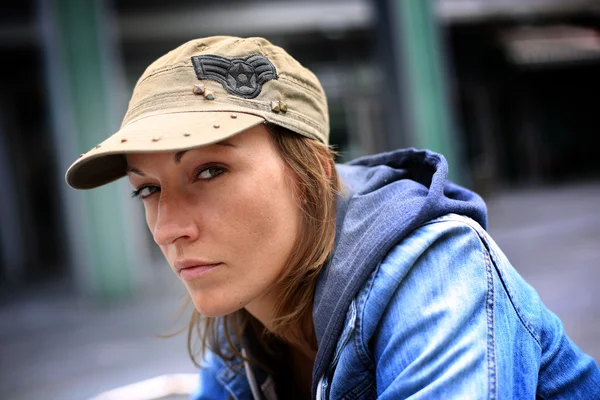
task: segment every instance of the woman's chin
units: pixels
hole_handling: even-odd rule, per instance
[[[237,307],[232,304],[211,304],[205,301],[201,301],[198,299],[193,299],[194,306],[198,312],[202,315],[206,317],[220,317],[231,314],[241,309],[242,307],[238,305]]]

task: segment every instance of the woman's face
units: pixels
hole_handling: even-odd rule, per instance
[[[262,313],[261,308],[270,307],[271,290],[296,242],[301,222],[301,214],[294,191],[291,174],[274,146],[264,125],[260,125],[217,144],[182,152],[131,154],[127,156],[129,168],[128,177],[137,194],[143,201],[147,223],[155,241],[159,245],[169,264],[185,285],[198,311],[205,316],[219,316],[228,314],[245,307],[252,313]]]

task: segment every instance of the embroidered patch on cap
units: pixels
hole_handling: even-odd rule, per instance
[[[246,98],[254,98],[260,94],[263,84],[269,80],[278,78],[276,70],[274,66],[266,57],[257,54],[243,58],[227,58],[215,55],[203,55],[190,57],[192,61],[198,79],[209,79],[219,82],[229,93]]]

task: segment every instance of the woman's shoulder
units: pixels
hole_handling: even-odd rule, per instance
[[[424,381],[438,382],[427,387],[433,397],[437,397],[436,388],[443,388],[445,394],[484,393],[491,396],[524,398],[534,396],[537,390],[550,397],[578,393],[593,393],[599,378],[598,367],[590,357],[584,354],[568,339],[558,318],[546,308],[535,291],[517,272],[493,240],[477,222],[459,215],[450,214],[423,224],[394,247],[374,271],[355,299],[355,347],[362,360],[375,367],[381,386],[403,391],[419,390]],[[561,364],[569,371],[569,385],[557,386],[561,379],[557,372]]]
[[[488,295],[492,261],[489,253],[485,231],[472,219],[456,214],[449,214],[423,224],[393,247],[371,275],[356,297],[356,306],[369,321],[362,326],[375,329],[380,319],[394,307],[401,305],[394,315],[398,318],[422,318],[427,312],[427,307],[445,307],[455,316],[463,310],[467,303],[479,302]]]
[[[416,290],[431,285],[443,285],[457,279],[457,273],[468,274],[474,277],[485,276],[485,266],[489,253],[484,230],[479,224],[470,218],[455,214],[449,214],[430,221],[420,226],[405,237],[390,250],[370,276],[369,280],[363,287],[359,296],[372,296],[374,291],[383,294],[389,291],[394,292],[401,288],[405,290]],[[431,279],[434,275],[437,279]]]
[[[461,396],[468,393],[477,395],[489,392],[488,379],[489,372],[486,356],[489,346],[487,325],[486,302],[488,294],[485,248],[478,235],[476,223],[457,215],[448,215],[423,224],[394,246],[373,272],[352,303],[345,331],[352,340],[343,341],[354,345],[339,347],[340,360],[352,360],[351,356],[344,357],[343,353],[350,348],[362,365],[375,374],[378,395],[404,399],[418,392],[425,398]],[[349,365],[340,370],[351,369]]]

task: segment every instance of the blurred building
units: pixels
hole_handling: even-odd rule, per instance
[[[532,182],[537,184],[600,175],[594,155],[600,143],[596,128],[600,61],[600,4],[596,1],[532,0],[333,0],[317,1],[117,0],[112,1],[32,0],[5,4],[0,13],[0,179],[0,299],[28,287],[50,284],[101,299],[125,296],[154,284],[164,267],[145,228],[140,205],[129,199],[127,183],[121,182],[91,193],[70,190],[62,178],[71,161],[118,128],[133,86],[145,67],[160,55],[191,38],[218,34],[264,36],[285,48],[320,78],[329,97],[332,139],[345,159],[404,146],[428,147],[446,154],[457,179],[481,190]]]

